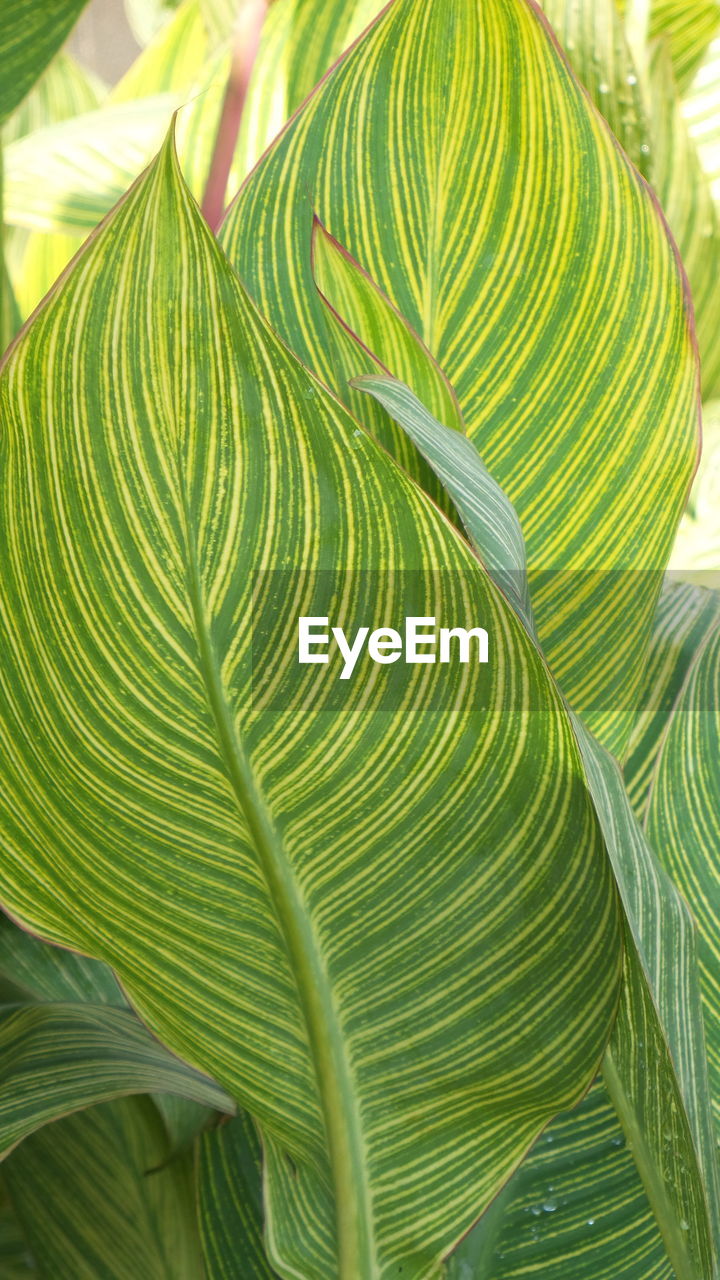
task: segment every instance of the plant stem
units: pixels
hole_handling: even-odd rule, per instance
[[[258,50],[262,28],[269,0],[242,0],[235,35],[232,61],[202,205],[202,211],[211,230],[216,233],[222,219],[228,182],[250,78]]]

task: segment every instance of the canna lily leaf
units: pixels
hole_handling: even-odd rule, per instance
[[[197,1166],[197,1185],[201,1238],[207,1280],[272,1280],[275,1275],[268,1262],[263,1242],[263,1219],[261,1150],[256,1131],[248,1117],[242,1115],[205,1133],[200,1142]]]
[[[0,917],[0,975],[5,979],[13,982],[23,991],[24,999],[34,1001],[103,1004],[124,1007],[126,1002],[115,977],[110,969],[98,961],[62,948],[50,946],[12,924],[5,917]]]
[[[0,1266],[4,1280],[28,1280],[37,1275],[35,1264],[14,1210],[8,1198],[5,1188],[0,1181]]]
[[[682,92],[688,87],[712,40],[720,31],[720,6],[716,0],[653,0],[651,8],[649,34],[651,40],[668,38],[676,79]]]
[[[605,1060],[605,1080],[618,1114],[632,1145],[638,1168],[678,1279],[699,1280],[716,1272],[714,1232],[720,1222],[720,1192],[711,1117],[699,989],[697,985],[694,933],[691,918],[673,884],[661,873],[635,819],[615,762],[570,710],[569,715],[582,757],[586,776],[626,914],[629,929],[623,995]],[[515,575],[525,577],[521,533],[515,512],[498,498],[489,509],[500,518],[489,518],[483,494],[496,486],[472,445],[433,419],[411,390],[393,378],[375,376],[357,379],[355,385],[373,395],[408,433],[448,487],[472,541],[499,585],[505,585],[509,563],[516,563]],[[533,621],[526,616],[520,587],[507,594],[534,636]]]
[[[0,380],[0,413],[5,441],[1,526],[9,553],[0,591],[3,640],[2,726],[15,748],[3,764],[1,894],[14,914],[47,937],[111,963],[143,1019],[172,1049],[213,1076],[259,1123],[264,1141],[270,1262],[282,1274],[350,1280],[360,1275],[429,1277],[497,1191],[550,1117],[579,1098],[594,1075],[615,1014],[622,953],[616,895],[560,701],[528,636],[458,533],[278,340],[238,282],[185,189],[170,144],[97,235],[11,352]],[[496,647],[494,665],[396,666],[397,679],[338,683],[338,666],[297,672],[297,618],[323,606],[347,623],[440,611],[442,617],[482,619]]]
[[[337,323],[332,330],[337,338],[338,329],[347,328],[351,354],[357,361],[360,341],[368,350],[370,370],[374,371],[378,361],[376,353],[381,352],[387,363],[386,370],[408,385],[439,421],[464,433],[465,426],[456,394],[449,381],[418,335],[372,280],[315,217],[313,225],[312,254],[313,276],[323,299]],[[395,452],[401,447],[395,442]]]
[[[66,52],[59,52],[18,108],[3,126],[3,141],[7,144],[52,123],[91,111],[99,106],[104,94],[103,85]]]
[[[670,717],[651,791],[647,819],[648,832],[665,866],[686,896],[696,920],[699,937],[699,955],[707,1034],[711,1084],[717,1129],[720,1134],[720,969],[717,940],[720,905],[720,762],[717,748],[720,735],[720,616],[700,643]]]
[[[266,15],[259,49],[251,77],[241,125],[234,171],[243,179],[294,112],[335,62],[385,6],[386,0],[273,0]]]
[[[701,358],[703,396],[708,399],[720,393],[720,298],[714,284],[720,269],[720,222],[713,198],[696,149],[682,115],[667,48],[662,44],[654,50],[650,66],[654,143],[653,183],[678,245],[690,282],[697,322],[697,335]]]
[[[86,0],[47,0],[40,6],[33,0],[5,0],[3,7],[3,18],[0,36],[0,64],[2,68],[2,82],[0,86],[0,123],[17,107],[63,43],[85,5]]]
[[[720,620],[720,594],[688,583],[668,581],[661,596],[648,657],[646,676],[636,725],[633,731],[624,768],[624,776],[629,797],[640,822],[645,820],[652,782],[663,741],[675,706],[687,678],[689,669],[702,643]]]
[[[7,147],[5,153],[5,218],[10,224],[34,229],[80,233],[92,230],[135,179],[151,157],[168,125],[177,102],[173,95],[160,95],[139,102],[125,102],[61,122],[22,138]]]
[[[140,1280],[203,1280],[189,1160],[169,1159],[168,1141],[160,1117],[149,1098],[131,1096],[65,1118],[27,1138],[3,1165],[5,1180],[28,1246],[37,1262],[40,1275],[57,1280]]]
[[[552,1123],[501,1195],[449,1261],[446,1280],[535,1280],[540,1274],[543,1280],[639,1280],[675,1280],[635,1165],[602,1080],[597,1081],[581,1105]]]
[[[720,195],[720,38],[716,38],[710,45],[690,87],[683,96],[682,109],[690,133],[697,147],[702,167],[710,182],[713,195],[716,201]]]
[[[629,47],[624,25],[615,0],[542,0],[542,7],[575,73],[630,158],[644,175],[649,173],[651,156],[648,121],[639,75]]]
[[[340,380],[327,346],[325,308],[313,284],[309,251],[313,211],[365,269],[424,341],[457,391],[468,433],[518,512],[527,543],[536,617],[544,649],[569,700],[608,747],[620,752],[629,734],[661,578],[695,465],[698,443],[696,365],[680,268],[653,200],[576,83],[540,15],[523,0],[452,0],[396,0],[318,87],[247,180],[227,218],[220,238],[235,266],[276,329],[308,365],[343,397],[358,367],[346,368]]]
[[[61,1116],[122,1095],[155,1091],[175,1093],[219,1110],[233,1111],[232,1101],[211,1081],[183,1063],[158,1044],[131,1012],[116,1007],[55,1003],[0,1008],[0,1154],[4,1156],[27,1135]]]

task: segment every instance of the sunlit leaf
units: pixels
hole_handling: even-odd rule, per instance
[[[397,0],[323,82],[247,180],[227,218],[221,239],[235,266],[281,335],[342,397],[356,368],[339,377],[327,347],[324,308],[311,276],[310,245],[313,211],[377,283],[428,346],[456,390],[469,434],[518,511],[528,547],[536,613],[544,650],[572,703],[611,747],[619,751],[628,737],[663,568],[689,485],[697,451],[697,374],[681,272],[656,205],[577,85],[539,15],[521,0],[455,0],[450,9],[438,0]]]
[[[15,746],[3,763],[1,893],[13,913],[48,937],[110,962],[145,1022],[175,1051],[213,1076],[262,1126],[272,1264],[335,1280],[361,1272],[424,1278],[478,1216],[551,1116],[577,1099],[594,1075],[616,1008],[621,955],[617,901],[575,746],[555,690],[528,635],[458,533],[280,342],[249,300],[182,185],[169,143],[13,348],[0,382],[0,411],[6,443],[1,523],[8,554],[0,591],[3,643],[2,729]],[[319,687],[314,666],[297,673],[297,616],[315,614],[323,602],[348,624],[437,611],[443,618],[480,618],[495,646],[494,664],[396,665],[394,680],[338,681],[335,661]]]
[[[23,227],[53,231],[88,233],[123,194],[148,162],[168,125],[177,102],[171,95],[159,95],[151,99],[122,103],[64,121],[24,137],[8,146],[5,153],[5,217],[8,222]]]

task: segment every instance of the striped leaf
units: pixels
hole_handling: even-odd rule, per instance
[[[648,831],[666,867],[687,898],[697,923],[701,975],[716,1126],[720,1133],[720,962],[717,921],[720,910],[720,761],[717,748],[720,735],[720,617],[700,642],[681,691],[674,706],[661,752],[650,796],[647,821]]]
[[[49,946],[36,937],[13,925],[4,917],[0,917],[0,975],[15,984],[23,993],[23,999],[32,1001],[104,1004],[120,1007],[125,1006],[125,999],[111,970],[100,962],[62,948]]]
[[[449,1262],[446,1280],[550,1280],[675,1280],[630,1151],[602,1082],[598,1081],[579,1107],[556,1120],[543,1135],[510,1183]]]
[[[655,49],[650,66],[651,101],[653,124],[653,184],[676,240],[690,283],[697,324],[697,335],[701,358],[703,396],[707,399],[720,393],[720,296],[715,284],[720,268],[720,219],[694,143],[682,114],[667,47],[662,43]]]
[[[104,93],[102,84],[66,52],[61,52],[53,60],[18,108],[3,125],[3,142],[8,143],[53,123],[90,111],[99,106]]]
[[[359,342],[368,349],[368,372],[374,372],[379,364],[409,386],[432,414],[442,423],[464,433],[465,426],[455,390],[417,333],[394,307],[370,277],[316,218],[313,223],[312,248],[312,266],[314,279],[334,322],[330,331],[337,341],[347,329],[346,363],[353,360],[359,365],[362,359]],[[362,396],[351,402],[363,409]],[[395,442],[395,452],[402,447]],[[383,354],[380,362],[377,353]]]
[[[615,0],[542,0],[542,7],[575,73],[630,158],[644,175],[649,173],[651,160],[648,121],[637,69],[629,47],[624,25]]]
[[[0,84],[0,123],[17,107],[63,43],[85,5],[86,0],[45,0],[41,5],[34,0],[4,0],[0,36],[0,65],[3,69]]]
[[[192,1174],[189,1160],[169,1159],[169,1147],[160,1116],[149,1099],[132,1097],[108,1103],[63,1119],[27,1138],[3,1165],[4,1177],[27,1244],[35,1257],[40,1276],[58,1280],[204,1280],[192,1190]]]
[[[720,31],[720,4],[715,0],[652,0],[649,34],[651,39],[668,38],[676,78],[682,92],[688,87],[712,40]]]
[[[173,96],[163,94],[140,101],[124,102],[55,124],[10,144],[5,150],[5,218],[10,224],[35,229],[86,234],[93,229],[146,165],[168,125],[178,101]]]
[[[260,1144],[252,1122],[244,1114],[205,1133],[200,1142],[197,1163],[198,1210],[206,1280],[272,1280],[276,1273],[270,1268],[263,1243],[262,1175]]]
[[[327,351],[324,307],[311,278],[310,246],[313,209],[418,332],[455,387],[469,434],[519,512],[528,547],[536,613],[544,647],[566,694],[608,745],[620,751],[629,731],[663,568],[690,482],[697,451],[696,366],[680,269],[653,200],[580,90],[539,14],[523,0],[396,0],[314,93],[247,180],[227,218],[221,238],[230,258],[275,327],[305,362],[343,396],[356,367],[339,379]]]
[[[241,179],[246,175],[294,112],[337,59],[384,7],[383,0],[272,0],[264,23],[260,46],[250,82],[236,153],[236,171]]]
[[[15,746],[3,765],[1,893],[15,914],[49,938],[98,956],[115,967],[133,1004],[165,1044],[215,1077],[260,1124],[266,1153],[271,1257],[280,1273],[355,1280],[358,1275],[424,1280],[472,1223],[551,1116],[578,1098],[594,1074],[616,1008],[621,954],[617,903],[597,823],[582,785],[580,761],[555,691],[529,637],[455,529],[281,344],[241,287],[180,180],[170,142],[11,351],[0,382],[0,413],[7,442],[1,524],[10,555],[2,583],[2,729]],[[350,626],[438,610],[442,617],[483,620],[496,648],[493,665],[395,666],[396,680],[338,681],[338,665],[297,671],[297,619],[323,605]]]
[[[638,818],[644,822],[658,757],[672,713],[686,680],[689,669],[702,643],[720,620],[720,593],[681,582],[668,582],[661,595],[649,652],[645,679],[637,721],[630,742],[624,770],[627,791]]]
[[[213,1108],[232,1112],[233,1104],[220,1088],[165,1050],[128,1010],[106,1006],[55,1003],[3,1007],[0,1011],[0,1152],[3,1156],[28,1135],[58,1117],[123,1095],[156,1091],[176,1093]]]
[[[616,763],[569,710],[585,770],[586,777],[626,915],[628,927],[623,995],[605,1060],[605,1079],[614,1105],[633,1148],[637,1165],[678,1280],[714,1275],[717,1263],[713,1233],[720,1228],[720,1189],[712,1124],[692,919],[674,886],[660,871],[634,817]],[[517,564],[514,574],[525,576],[522,537],[516,515],[505,501],[484,502],[484,494],[496,486],[470,442],[436,422],[407,387],[389,377],[364,377],[355,383],[375,397],[410,435],[448,487],[473,543],[498,583],[505,585],[509,564]],[[533,620],[526,616],[519,587],[509,597],[534,636]],[[504,535],[504,554],[497,555]]]

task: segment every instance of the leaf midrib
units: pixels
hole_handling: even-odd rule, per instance
[[[210,705],[220,752],[238,808],[250,831],[285,945],[303,1016],[323,1110],[335,1198],[339,1280],[375,1280],[380,1274],[372,1220],[372,1207],[365,1146],[356,1099],[356,1091],[332,989],[312,923],[283,844],[235,726],[208,622],[186,491],[181,479],[188,587],[199,652],[201,673]]]

